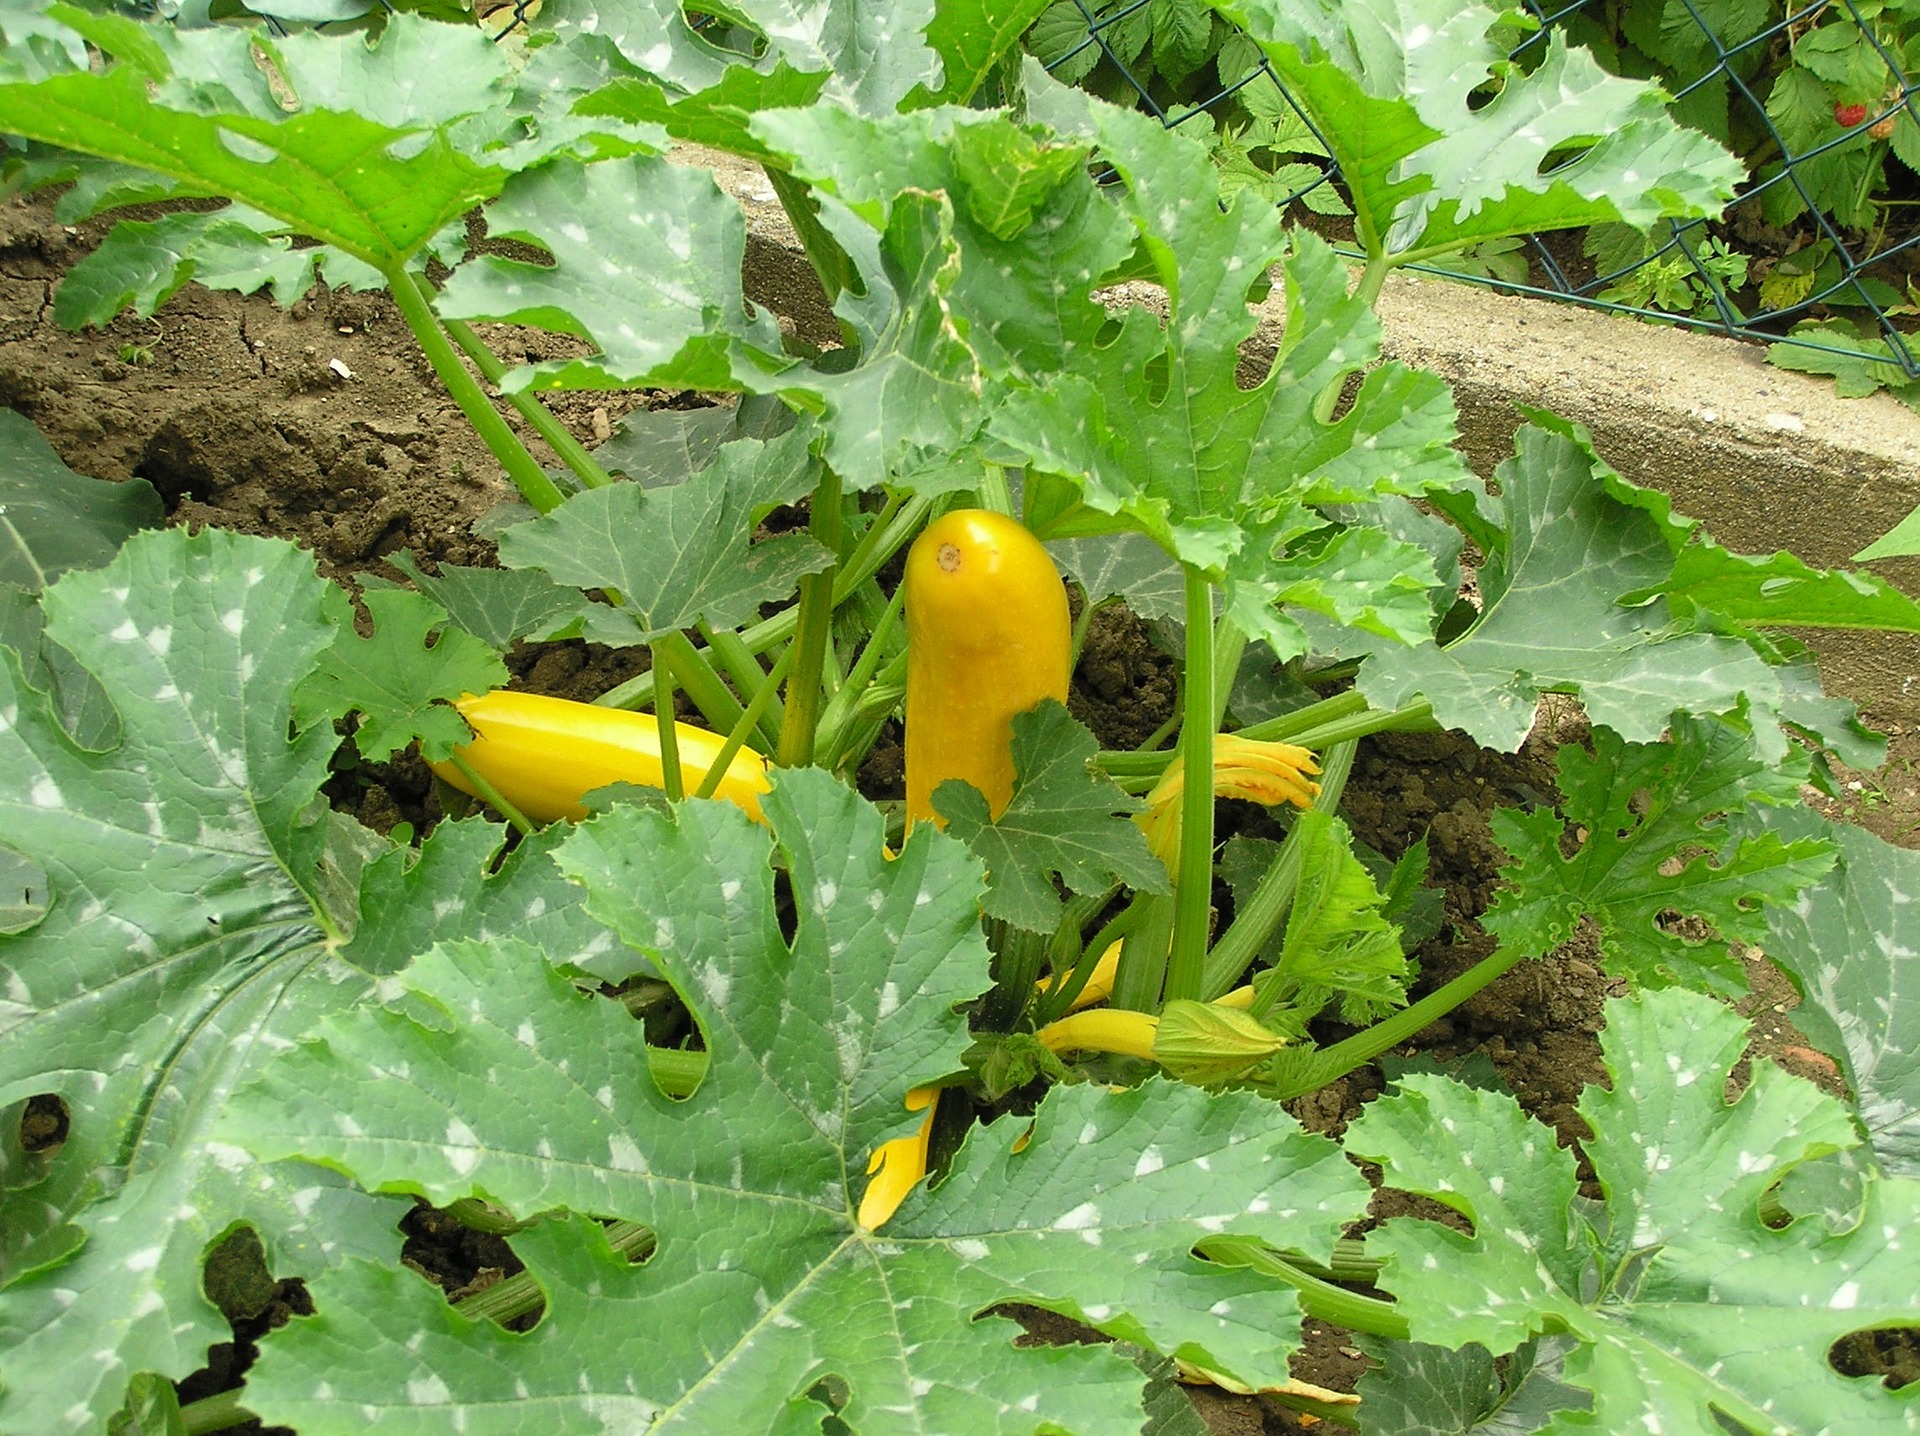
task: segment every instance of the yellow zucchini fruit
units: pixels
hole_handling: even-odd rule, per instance
[[[509,802],[534,821],[580,820],[589,815],[580,798],[596,788],[620,781],[662,788],[664,771],[655,716],[605,706],[510,690],[495,690],[479,695],[466,695],[454,705],[475,733],[474,740],[456,751]],[[770,790],[765,761],[745,748],[736,751],[714,795],[734,802],[758,822],[761,818],[759,796]],[[720,736],[688,724],[675,724],[684,792],[695,793],[724,744]],[[446,761],[429,765],[440,778],[462,791],[479,797],[457,766]]]
[[[908,821],[940,821],[932,807],[931,794],[944,780],[961,778],[982,792],[996,817],[1010,800],[1015,775],[1011,750],[1011,718],[1050,697],[1065,703],[1070,676],[1071,628],[1065,588],[1047,550],[1017,520],[986,510],[955,510],[934,521],[913,544],[905,564],[905,612],[909,642],[906,708],[906,806]]]

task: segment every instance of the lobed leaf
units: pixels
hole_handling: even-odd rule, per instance
[[[1052,880],[1055,873],[1074,892],[1093,895],[1118,882],[1140,892],[1170,892],[1167,874],[1130,815],[1145,807],[1094,770],[1099,744],[1088,730],[1070,717],[1063,705],[1050,700],[1012,719],[1012,751],[1017,778],[1013,794],[999,818],[991,818],[985,798],[965,780],[949,779],[934,791],[934,805],[952,835],[964,842],[986,865],[989,882],[983,906],[987,914],[1034,932],[1049,933],[1058,925],[1063,905]]]
[[[463,1320],[411,1275],[349,1262],[313,1285],[319,1315],[276,1336],[249,1377],[248,1402],[270,1419],[317,1431],[376,1412],[399,1429],[517,1430],[531,1409],[555,1432],[646,1425],[658,1431],[760,1429],[811,1416],[823,1382],[850,1427],[875,1430],[908,1415],[929,1428],[1130,1433],[1140,1428],[1140,1373],[1102,1347],[1014,1352],[1006,1330],[975,1318],[999,1300],[1037,1301],[1134,1340],[1254,1377],[1284,1373],[1283,1348],[1298,1340],[1295,1302],[1239,1274],[1211,1273],[1186,1253],[1201,1234],[1241,1226],[1274,1241],[1315,1243],[1364,1199],[1364,1185],[1333,1149],[1264,1102],[1160,1084],[1132,1093],[1056,1091],[1029,1122],[1012,1119],[974,1133],[942,1187],[910,1198],[880,1233],[854,1220],[869,1153],[919,1120],[901,1104],[908,1086],[957,1067],[968,1039],[958,1004],[987,985],[977,865],[954,840],[923,826],[889,859],[880,814],[821,772],[789,770],[765,801],[771,835],[727,804],[686,802],[669,813],[619,808],[577,829],[559,859],[631,947],[573,962],[606,981],[657,969],[688,999],[705,1038],[710,1070],[692,1098],[668,1100],[645,1075],[641,1028],[613,1004],[577,993],[524,944],[444,944],[399,974],[385,1004],[338,1015],[279,1061],[229,1108],[229,1134],[259,1154],[296,1152],[349,1170],[368,1187],[484,1197],[510,1211],[617,1215],[652,1229],[658,1245],[643,1267],[631,1268],[582,1217],[551,1216],[513,1241],[546,1292],[546,1315],[527,1338]],[[790,873],[795,936],[781,936],[768,857],[777,846]],[[346,1350],[359,1352],[352,1392],[333,1386]]]
[[[1579,1110],[1594,1136],[1584,1144],[1607,1201],[1589,1214],[1575,1200],[1575,1161],[1507,1097],[1469,1091],[1436,1076],[1410,1076],[1348,1127],[1348,1151],[1384,1163],[1386,1183],[1445,1202],[1472,1222],[1471,1236],[1421,1219],[1395,1218],[1367,1241],[1389,1261],[1381,1281],[1396,1293],[1416,1341],[1452,1347],[1473,1341],[1497,1356],[1550,1331],[1571,1343],[1556,1378],[1592,1402],[1570,1429],[1661,1430],[1673,1436],[1720,1436],[1726,1418],[1769,1436],[1818,1431],[1871,1433],[1909,1430],[1912,1402],[1874,1382],[1841,1376],[1827,1361],[1833,1342],[1854,1329],[1912,1324],[1920,1261],[1901,1239],[1920,1207],[1920,1185],[1906,1178],[1868,1178],[1858,1224],[1838,1229],[1813,1216],[1775,1227],[1763,1219],[1761,1196],[1799,1163],[1857,1142],[1845,1108],[1810,1085],[1762,1062],[1738,1102],[1725,1101],[1725,1082],[1745,1043],[1745,1023],[1712,998],[1677,990],[1609,1001],[1602,1045],[1612,1091],[1589,1088]]]
[[[1794,774],[1757,760],[1749,735],[1720,720],[1676,718],[1670,742],[1630,745],[1609,731],[1595,729],[1592,753],[1570,744],[1559,749],[1560,811],[1497,809],[1492,818],[1495,835],[1518,860],[1500,871],[1510,888],[1499,895],[1484,921],[1505,943],[1538,954],[1569,938],[1583,920],[1597,924],[1608,965],[1645,985],[1680,983],[1736,995],[1745,990],[1744,970],[1729,945],[1764,940],[1768,907],[1792,903],[1832,865],[1831,846],[1815,837],[1792,840],[1740,825],[1738,815],[1801,802]],[[1562,847],[1569,825],[1578,847],[1569,855]],[[1711,930],[1688,932],[1688,921]]]
[[[1789,903],[1769,908],[1766,950],[1793,977],[1804,998],[1793,1019],[1821,1049],[1838,1057],[1874,1153],[1888,1171],[1920,1177],[1920,1057],[1912,1046],[1920,1015],[1920,966],[1912,959],[1920,941],[1920,917],[1912,914],[1912,896],[1920,887],[1920,858],[1852,825],[1834,825],[1829,832],[1840,858],[1824,881],[1806,887]]]

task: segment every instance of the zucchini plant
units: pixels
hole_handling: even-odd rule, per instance
[[[1385,0],[1241,16],[1341,154],[1370,258],[1355,290],[1336,256],[1243,193],[1224,204],[1204,150],[1140,117],[1001,62],[1037,8],[998,0],[736,4],[718,34],[640,0],[553,3],[523,54],[407,13],[353,35],[171,25],[34,0],[0,14],[0,130],[19,137],[19,179],[72,178],[67,206],[220,196],[228,208],[163,216],[163,263],[103,245],[97,290],[149,311],[192,275],[251,289],[263,274],[381,283],[526,502],[490,570],[405,568],[419,591],[365,590],[366,624],[288,543],[155,527],[151,504],[113,507],[9,431],[27,485],[0,672],[0,814],[27,895],[0,936],[0,1103],[55,1102],[69,1121],[58,1149],[0,1148],[0,1430],[217,1430],[253,1415],[301,1431],[890,1430],[1136,1432],[1144,1376],[1114,1345],[1015,1351],[995,1310],[1024,1302],[1326,1418],[1465,1430],[1530,1381],[1539,1429],[1908,1430],[1911,1397],[1840,1375],[1826,1353],[1844,1335],[1914,1323],[1911,983],[1890,963],[1839,979],[1826,927],[1778,944],[1845,1046],[1853,1105],[1766,1071],[1738,1104],[1721,1096],[1741,1042],[1732,951],[1852,903],[1894,863],[1797,809],[1809,748],[1871,764],[1876,746],[1783,629],[1920,625],[1920,607],[1872,579],[1729,553],[1609,467],[1577,425],[1533,413],[1491,492],[1461,462],[1445,384],[1380,358],[1371,302],[1394,263],[1556,221],[1679,219],[1724,201],[1730,167],[1627,81],[1592,87],[1571,52],[1547,139],[1566,164],[1475,166],[1547,93],[1518,86],[1476,109],[1493,11],[1452,11],[1417,44]],[[1399,927],[1423,849],[1380,885],[1337,814],[1358,739],[1440,725],[1513,749],[1546,692],[1578,696],[1594,745],[1562,751],[1558,800],[1495,819],[1508,859],[1480,965],[1423,993]],[[1335,1144],[1278,1106],[1379,1055],[1584,925],[1637,994],[1609,1007],[1609,1089],[1584,1100],[1598,1200],[1576,1199],[1578,1162],[1506,1096],[1409,1076]],[[1179,625],[1181,699],[1169,746],[1109,752],[1060,705],[1076,634],[1050,551],[1093,609],[1112,598]],[[741,290],[744,219],[707,173],[664,157],[671,139],[695,139],[766,165],[840,321],[840,346],[802,353]],[[535,702],[496,694],[508,643],[567,635],[650,650],[650,668],[508,781],[485,754]],[[619,481],[539,404],[541,390],[645,385],[735,391],[740,407],[697,442],[681,419],[677,482]],[[516,822],[449,818],[416,845],[370,833],[318,797],[343,727],[366,758],[414,744]],[[179,1407],[175,1391],[240,1299],[218,1254],[244,1229],[260,1253],[241,1277],[299,1276],[314,1310],[267,1337],[243,1388]],[[399,1264],[393,1223],[414,1197],[506,1235],[527,1270],[452,1305]],[[1213,930],[1216,793],[1274,801],[1284,828]],[[1379,1359],[1358,1405],[1289,1377],[1305,1314],[1365,1333]],[[1358,1254],[1336,1240],[1371,1196],[1351,1154],[1466,1216],[1473,1234],[1397,1217]],[[904,704],[911,775],[904,814],[844,782]],[[550,326],[580,340],[580,357],[509,370],[473,334],[477,319]],[[465,256],[448,231],[472,205],[545,258]],[[695,1037],[654,1047],[619,997],[668,987]],[[1278,286],[1288,324],[1264,372],[1241,374],[1253,301]],[[1286,668],[1252,718],[1231,685],[1250,651]],[[558,479],[532,459],[468,363],[561,457]],[[1663,166],[1644,201],[1605,197],[1632,148]],[[997,546],[1017,589],[973,592],[974,560]],[[633,758],[589,770],[584,751],[607,728]],[[759,533],[768,513],[806,501],[806,528]],[[990,71],[1015,108],[965,107]],[[1465,544],[1478,553],[1477,604],[1459,600]]]

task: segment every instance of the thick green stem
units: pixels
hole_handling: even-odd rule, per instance
[[[758,657],[742,643],[737,633],[730,630],[715,630],[703,624],[700,630],[715,663],[741,694],[749,696],[758,692],[765,672]],[[759,728],[766,747],[770,750],[777,742],[779,727],[785,713],[776,693],[762,711],[766,716],[759,720]]]
[[[1396,1304],[1344,1289],[1306,1271],[1257,1239],[1235,1236],[1205,1237],[1195,1248],[1203,1257],[1227,1266],[1242,1267],[1296,1289],[1303,1311],[1316,1319],[1351,1330],[1397,1340],[1410,1339],[1410,1328],[1407,1318]]]
[[[503,394],[506,401],[513,406],[587,489],[602,487],[614,482],[613,478],[557,418],[531,393],[525,390]],[[443,324],[446,332],[487,381],[498,386],[508,369],[463,321],[445,320]]]
[[[1047,936],[997,921],[990,923],[990,945],[994,953],[993,969],[995,984],[982,1009],[979,1020],[986,1031],[1011,1031],[1018,1023],[1032,999],[1049,944]]]
[[[1286,715],[1238,730],[1237,736],[1251,740],[1292,742],[1317,749],[1383,731],[1422,731],[1436,727],[1430,706],[1422,700],[1394,710],[1372,709],[1357,692],[1347,692],[1307,706]],[[1156,782],[1176,755],[1174,751],[1143,749],[1137,750],[1102,750],[1097,761],[1100,769],[1112,779],[1130,784],[1143,779],[1149,786]]]
[[[1129,910],[1131,919],[1108,1005],[1118,1008],[1139,1011],[1156,1011],[1160,1008],[1174,920],[1174,901],[1170,897],[1137,893]]]
[[[1203,1000],[1211,1001],[1235,987],[1290,910],[1300,878],[1301,858],[1297,844],[1285,843],[1248,900],[1208,955],[1203,982]],[[1313,807],[1328,814],[1336,811],[1353,763],[1354,745],[1347,742],[1323,755],[1320,789]]]
[[[1214,639],[1213,683],[1214,689],[1212,727],[1217,732],[1223,723],[1233,684],[1248,643],[1247,636],[1238,624],[1223,617],[1217,624]]]
[[[832,588],[836,607],[876,572],[919,531],[932,508],[932,500],[917,497],[900,504],[892,519],[883,511],[840,566]],[[799,612],[797,604],[740,632],[741,641],[753,652],[760,653],[791,638],[798,626]]]
[[[450,756],[450,761],[473,786],[473,790],[524,836],[529,836],[536,831],[535,825],[510,802],[459,752],[455,751]]]
[[[1184,695],[1181,743],[1184,777],[1181,804],[1182,827],[1175,895],[1174,926],[1163,1001],[1200,999],[1211,911],[1214,799],[1213,787],[1214,671],[1212,585],[1202,571],[1186,565]]]
[[[674,711],[672,674],[657,642],[652,649],[652,671],[654,679],[655,714],[662,769],[662,787],[669,802],[679,802],[685,795],[677,741],[677,729]]]
[[[798,768],[812,763],[822,696],[822,683],[835,603],[835,568],[801,579],[793,660],[790,670],[785,715],[776,752],[779,765]],[[841,523],[841,490],[838,475],[827,466],[812,496],[809,532],[830,552],[838,554]]]
[[[187,1436],[201,1436],[241,1425],[255,1419],[255,1414],[240,1404],[245,1388],[234,1388],[179,1407],[183,1430]]]
[[[470,373],[439,322],[414,276],[399,262],[382,271],[395,302],[438,377],[486,446],[499,460],[522,497],[542,515],[557,507],[565,497],[508,425]]]
[[[790,648],[764,676],[739,720],[729,732],[712,765],[700,784],[695,797],[711,798],[728,770],[734,756],[744,744],[747,735],[756,728],[772,702],[787,671],[791,653]]]
[[[871,629],[867,641],[846,680],[824,708],[818,726],[817,754],[819,763],[830,770],[837,769],[844,753],[844,746],[864,708],[873,683],[882,663],[888,661],[890,669],[896,661],[904,668],[904,654],[895,654],[891,641],[904,608],[905,591],[904,584],[896,592]]]
[[[1402,1011],[1312,1056],[1311,1063],[1285,1081],[1262,1089],[1279,1101],[1313,1092],[1384,1053],[1459,1006],[1531,954],[1502,947],[1458,977]]]

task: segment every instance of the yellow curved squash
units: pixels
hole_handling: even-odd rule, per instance
[[[1011,718],[1048,698],[1066,701],[1070,673],[1071,629],[1065,588],[1046,549],[1016,520],[985,510],[956,510],[931,523],[911,547],[905,567],[905,610],[909,645],[906,708],[906,806],[908,821],[942,821],[934,814],[930,795],[946,779],[964,779],[982,792],[996,817],[1012,793]]]
[[[479,695],[466,695],[454,705],[474,731],[475,740],[456,751],[506,799],[533,821],[580,820],[588,815],[580,800],[590,790],[620,781],[661,788],[664,773],[654,715],[518,691],[495,690]],[[759,796],[771,788],[764,761],[756,753],[740,748],[716,788],[715,796],[733,801],[757,821],[761,819]],[[720,736],[688,724],[675,724],[684,792],[694,793],[724,745]],[[457,767],[449,762],[430,764],[437,775],[456,788],[479,797]]]

